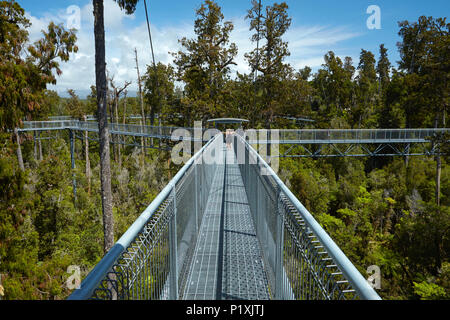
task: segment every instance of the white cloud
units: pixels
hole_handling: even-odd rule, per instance
[[[109,73],[114,76],[115,83],[120,86],[126,81],[132,81],[129,91],[137,91],[134,48],[137,49],[141,74],[145,72],[145,66],[152,63],[149,39],[145,22],[130,28],[125,25],[131,20],[135,19],[135,15],[126,15],[113,0],[105,0],[105,22],[106,60]],[[334,50],[344,41],[359,35],[342,27],[312,26],[303,26],[289,29],[284,38],[289,42],[289,48],[291,55],[287,60],[296,70],[307,65],[314,69],[318,68],[323,62],[323,56],[330,50]],[[88,92],[91,85],[95,84],[95,51],[93,27],[93,16],[92,3],[81,8],[81,29],[77,32],[79,52],[72,55],[69,62],[61,64],[63,75],[57,78],[57,85],[48,87],[62,94],[71,89],[78,91]],[[168,53],[178,51],[180,47],[178,40],[184,37],[194,37],[193,24],[182,24],[162,27],[151,25],[155,57],[156,62],[173,63],[173,57]],[[231,19],[234,25],[234,29],[229,40],[237,44],[239,51],[235,60],[238,65],[233,68],[233,72],[248,73],[249,69],[244,54],[254,49],[255,45],[250,39],[252,34],[249,30],[249,21],[242,16]],[[37,40],[50,21],[65,23],[67,15],[66,10],[60,10],[54,15],[49,14],[39,18],[27,14],[33,25],[30,29],[30,40]]]
[[[298,69],[307,66],[311,67],[314,70],[321,66],[324,62],[323,56],[329,51],[343,51],[340,48],[340,43],[347,40],[360,36],[359,33],[353,32],[344,27],[314,26],[310,27],[298,27],[289,30],[286,35],[286,39],[289,43],[289,47],[291,54],[290,61],[294,68]],[[347,55],[352,55],[349,51]]]
[[[296,69],[302,68],[309,65],[313,70],[320,67],[324,62],[323,56],[329,51],[342,51],[339,44],[345,41],[360,36],[359,33],[353,32],[344,27],[318,26],[303,26],[289,29],[283,38],[289,43],[290,56],[285,61],[289,63]],[[235,27],[231,36],[231,41],[237,44],[239,51],[236,61],[239,64],[234,69],[242,73],[251,71],[244,56],[244,54],[251,51],[255,48],[256,44],[251,41],[252,32],[249,31],[249,23],[243,16],[232,20]],[[347,55],[351,56],[350,51]]]

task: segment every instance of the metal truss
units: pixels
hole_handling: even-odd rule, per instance
[[[139,141],[142,137],[127,135],[116,135],[114,139],[110,139],[110,144],[115,145],[123,145],[123,146],[140,148],[149,149],[155,149],[165,151],[169,151],[172,149],[168,141],[162,141],[152,145],[143,144]],[[96,132],[88,132],[87,140],[95,142],[99,142],[98,133]],[[76,138],[82,141],[87,138],[82,134],[77,134],[75,130],[74,134],[75,138]]]
[[[300,158],[309,157],[321,158],[328,157],[375,157],[398,156],[423,156],[438,155],[443,142],[432,142],[431,138],[450,133],[450,128],[420,129],[289,129],[257,130],[249,129],[244,132],[244,136],[250,137],[247,141],[251,144],[283,146],[289,146],[287,150],[279,154],[270,155],[274,157]],[[203,135],[205,129],[201,129],[201,138],[195,137],[194,128],[187,128],[160,126],[143,126],[132,124],[122,124],[110,123],[111,143],[135,147],[142,147],[170,151],[173,144],[181,141],[198,142],[206,142]],[[70,130],[78,132],[98,133],[98,123],[93,121],[63,120],[43,121],[25,122],[23,128],[18,129],[19,132],[37,131]],[[155,139],[159,140],[157,144],[143,145],[137,141],[138,138]]]
[[[380,157],[403,156],[429,156],[442,155],[439,150],[443,143],[419,142],[413,143],[409,142],[407,143],[363,143],[341,144],[334,143],[312,144],[295,143],[288,146],[286,150],[280,150],[280,155],[271,155],[271,157],[288,158],[318,158],[341,157]]]
[[[69,299],[134,300],[202,298],[218,296],[233,299],[237,296],[245,296],[249,299],[267,298],[284,299],[364,299],[379,300],[379,296],[324,230],[258,154],[244,139],[235,135],[234,150],[225,146],[221,135],[217,135],[190,159],[82,282],[81,287],[73,292]],[[244,163],[239,162],[238,150],[244,150]]]

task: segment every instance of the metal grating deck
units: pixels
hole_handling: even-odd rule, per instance
[[[226,165],[218,165],[213,182],[213,187],[206,206],[193,258],[190,272],[183,298],[189,300],[219,300],[223,299],[242,300],[262,300],[269,299],[268,282],[263,263],[261,250],[254,227],[240,171],[233,152],[226,149]]]

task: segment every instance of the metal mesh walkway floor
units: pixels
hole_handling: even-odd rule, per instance
[[[190,272],[183,298],[189,300],[219,300],[223,299],[242,300],[262,300],[269,299],[268,281],[264,268],[261,249],[255,231],[240,171],[232,151],[225,148],[226,165],[219,165],[215,174],[211,191],[205,210],[193,258]]]

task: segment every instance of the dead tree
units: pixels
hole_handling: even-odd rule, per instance
[[[131,83],[132,82],[125,81],[124,85],[121,87],[117,87],[115,86],[113,76],[110,80],[110,84],[113,90],[112,89],[113,95],[113,100],[112,102],[115,116],[114,121],[117,124],[119,124],[119,114],[118,116],[119,102],[120,96],[126,89]],[[118,161],[119,167],[120,170],[121,166],[121,152],[120,137],[116,134],[115,139],[115,140],[117,144],[116,150],[117,154],[116,157]]]
[[[143,97],[142,86],[139,68],[137,52],[136,47],[135,50],[135,57],[137,73],[138,81],[139,97],[141,109],[142,125],[145,125],[146,123],[145,113],[144,108],[144,101]],[[145,148],[146,142],[144,137],[142,137],[141,140],[142,140],[141,143],[143,147],[142,149],[142,153],[145,154]]]

